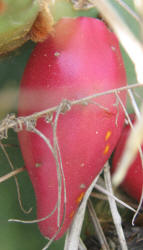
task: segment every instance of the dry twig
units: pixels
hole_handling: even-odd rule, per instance
[[[103,231],[99,221],[96,215],[94,208],[90,199],[89,198],[88,205],[88,210],[92,220],[96,234],[98,237],[99,241],[101,245],[101,248],[104,250],[110,250],[109,246],[106,240],[106,238]]]
[[[65,243],[64,250],[78,250],[79,243],[80,239],[80,234],[84,217],[86,207],[87,203],[87,201],[89,197],[94,186],[98,179],[100,174],[94,179],[94,180],[90,186],[87,190],[79,207],[74,217],[72,224],[68,230]]]
[[[121,218],[118,212],[115,200],[110,196],[108,196],[109,203],[111,212],[113,219],[116,230],[119,240],[122,250],[126,250],[128,249],[124,234],[121,223]],[[113,195],[112,185],[111,182],[110,170],[109,170],[110,168],[108,163],[106,163],[104,169],[104,174],[105,184],[108,191]]]

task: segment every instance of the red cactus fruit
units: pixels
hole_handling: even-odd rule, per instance
[[[124,179],[121,185],[122,187],[126,192],[128,194],[132,197],[138,201],[139,201],[141,196],[143,183],[143,176],[142,161],[140,155],[140,153],[138,152],[136,157],[133,162],[130,166]],[[112,173],[114,172],[117,167],[118,164],[120,164],[120,160],[124,151],[126,142],[128,138],[131,128],[129,124],[127,125],[125,125],[119,140],[113,156],[112,163],[112,167],[111,169]],[[133,115],[131,115],[132,121],[134,124],[135,120],[135,116]],[[143,143],[141,147],[143,151]]]
[[[21,84],[19,102],[19,116],[25,116],[58,105],[63,99],[67,99],[71,101],[78,99],[97,93],[124,86],[126,85],[126,76],[118,42],[115,36],[106,26],[102,21],[92,18],[84,17],[80,17],[75,19],[69,18],[62,19],[55,25],[55,33],[48,37],[45,42],[37,44],[30,58],[25,70]],[[89,101],[88,105],[83,104],[72,106],[71,110],[59,116],[57,127],[57,135],[61,156],[66,188],[66,193],[65,216],[63,222],[56,239],[60,238],[68,228],[84,194],[88,187],[99,172],[111,154],[120,135],[124,120],[124,113],[114,94],[108,94]],[[25,164],[33,184],[37,202],[37,214],[38,218],[43,218],[52,212],[57,204],[58,196],[58,188],[57,169],[54,157],[43,139],[36,134],[25,129],[19,133],[19,140]],[[38,223],[42,234],[50,238],[54,236],[58,229],[57,220],[58,208],[48,219]],[[47,123],[45,118],[39,118],[35,127],[46,136],[53,146],[53,123]],[[60,216],[61,221],[64,213],[64,189],[62,180],[62,184]],[[126,99],[126,92],[120,92],[120,97],[125,105]]]

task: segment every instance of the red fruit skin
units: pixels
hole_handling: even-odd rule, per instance
[[[55,25],[55,34],[50,36],[45,42],[37,44],[30,58],[25,70],[21,84],[19,102],[19,116],[23,116],[52,107],[59,104],[63,99],[74,100],[96,93],[115,88],[121,87],[126,85],[126,75],[120,51],[118,42],[115,36],[105,25],[102,21],[92,18],[84,17],[80,17],[75,19],[68,18],[62,19]],[[65,218],[61,229],[56,238],[59,239],[66,231],[69,226],[83,196],[88,187],[103,167],[113,150],[120,135],[124,120],[124,113],[120,105],[116,105],[117,101],[114,93],[93,99],[90,104],[73,106],[70,111],[60,115],[58,122],[57,135],[62,161],[66,185],[66,194],[67,198]],[[51,213],[55,207],[58,197],[58,190],[57,171],[55,161],[48,147],[42,139],[34,133],[22,130],[18,135],[21,149],[27,170],[33,184],[37,202],[37,217],[42,218]],[[52,238],[58,229],[57,222],[57,209],[54,214],[45,221],[38,223],[41,232],[44,236]],[[49,138],[53,144],[53,134],[51,124],[47,123],[44,118],[40,118],[37,122],[36,128]],[[63,216],[63,200],[64,195],[62,182],[62,188],[60,218]],[[126,93],[122,92],[119,94],[125,106],[126,100]]]
[[[130,166],[125,178],[121,184],[122,187],[126,192],[128,194],[133,198],[138,201],[140,200],[142,190],[143,180],[143,172],[141,160],[139,152],[138,152],[136,157],[132,164]],[[111,172],[114,173],[116,169],[118,164],[120,164],[120,160],[124,151],[126,142],[128,138],[130,131],[131,130],[130,125],[125,125],[123,129],[122,133],[116,147],[115,151],[113,155],[112,161],[112,165]],[[135,121],[135,115],[131,115],[133,124]],[[143,151],[143,143],[141,147]]]

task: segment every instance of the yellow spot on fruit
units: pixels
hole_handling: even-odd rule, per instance
[[[82,192],[78,198],[77,198],[76,202],[79,203],[80,203],[83,197],[85,192]]]
[[[102,153],[107,154],[108,153],[110,146],[108,143],[105,147],[104,152]]]
[[[111,133],[110,129],[109,132],[108,130],[105,136],[105,141],[106,141],[110,138],[111,134]]]
[[[74,215],[75,211],[72,211],[69,216],[71,219]]]

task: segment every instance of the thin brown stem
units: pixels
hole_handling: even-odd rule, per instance
[[[12,177],[13,177],[22,172],[26,170],[24,169],[26,168],[23,167],[19,168],[15,170],[14,170],[11,172],[1,177],[0,178],[0,183],[1,183],[11,178]]]
[[[7,138],[7,133],[8,129],[12,128],[15,129],[19,129],[17,130],[23,129],[23,124],[25,124],[29,121],[38,119],[40,117],[46,116],[51,114],[54,112],[56,112],[60,104],[58,105],[45,110],[38,112],[32,114],[24,117],[20,117],[16,118],[15,115],[9,115],[6,117],[1,121],[0,122],[0,139]],[[67,111],[69,106],[71,107],[78,104],[83,104],[81,105],[88,104],[89,101],[93,99],[104,95],[108,95],[114,93],[114,94],[119,92],[121,91],[125,91],[129,89],[133,89],[137,87],[143,86],[143,84],[136,83],[136,84],[129,85],[115,89],[111,89],[107,91],[93,94],[94,95],[83,97],[83,98],[71,101],[69,100],[65,100],[65,104],[67,107]]]

